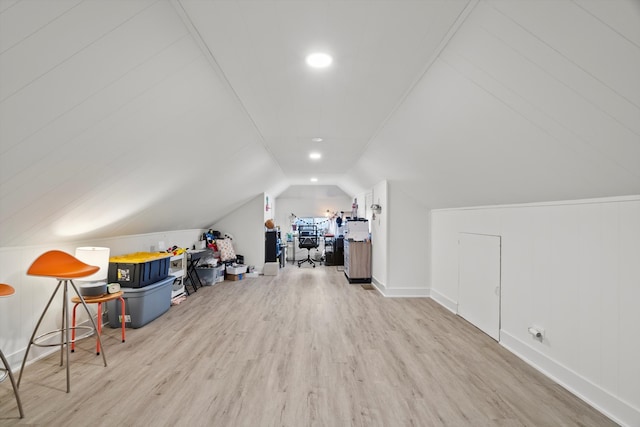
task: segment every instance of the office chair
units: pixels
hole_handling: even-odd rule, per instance
[[[315,268],[315,262],[311,259],[310,254],[310,250],[318,247],[319,243],[318,234],[316,225],[309,225],[305,224],[298,227],[299,243],[299,248],[308,250],[308,254],[307,258],[302,260],[298,261],[298,265],[299,269],[303,263],[308,262]]]

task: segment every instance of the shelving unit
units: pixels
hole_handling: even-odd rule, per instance
[[[286,245],[282,243],[280,231],[274,230],[267,230],[265,233],[265,262],[278,262],[280,267],[285,267],[285,257]]]
[[[340,266],[344,265],[344,239],[341,237],[336,238],[332,236],[325,236],[324,241],[325,265],[330,266]]]
[[[172,288],[171,299],[181,294],[185,293],[184,279],[185,279],[187,272],[187,254],[186,252],[179,255],[172,256],[170,259],[169,274],[173,276],[177,279],[174,283]]]
[[[360,241],[344,240],[344,273],[350,283],[371,283],[371,241]]]
[[[280,254],[281,250],[280,245],[280,232],[275,230],[267,230],[265,233],[265,262],[274,262],[279,261]]]

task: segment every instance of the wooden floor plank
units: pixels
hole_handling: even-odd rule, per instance
[[[270,426],[611,426],[611,421],[513,355],[483,333],[429,299],[389,299],[357,285],[350,285],[336,267],[299,268],[287,266],[276,276],[250,278],[199,289],[185,301],[143,328],[127,330],[127,343],[120,342],[118,329],[105,328],[104,343],[109,366],[104,368],[93,350],[95,341],[91,338],[81,341],[71,363],[72,393],[65,394],[65,373],[56,354],[26,367],[20,390],[26,417],[20,421],[10,386],[0,385],[0,425],[43,425]]]

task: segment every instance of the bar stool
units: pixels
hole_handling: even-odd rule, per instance
[[[70,393],[70,379],[69,356],[71,340],[70,335],[71,326],[69,320],[69,284],[73,287],[91,321],[94,331],[98,330],[92,315],[72,279],[77,279],[86,277],[98,271],[99,267],[85,264],[73,256],[62,251],[52,250],[41,255],[35,260],[27,271],[28,275],[57,278],[58,282],[57,286],[40,317],[33,332],[26,350],[17,384],[19,388],[30,348],[33,345],[45,347],[60,346],[60,367],[64,362],[65,353],[64,349],[66,346],[66,370],[67,392]],[[47,332],[36,337],[37,332],[44,317],[58,291],[62,286],[63,292],[63,299],[62,322],[61,328],[53,331]],[[60,332],[60,342],[53,344],[43,342],[45,338]],[[107,365],[106,358],[103,348],[102,355],[105,368]],[[98,333],[97,338],[101,348],[102,346],[100,336]]]
[[[9,379],[10,378],[17,403],[19,412],[20,414],[20,418],[24,418],[24,415],[18,390],[15,380],[8,362],[0,348],[0,358],[5,368],[0,368],[0,372],[4,371],[4,373],[0,375],[0,382],[4,381],[8,375]],[[0,298],[12,296],[15,292],[15,289],[11,286],[7,284],[0,284]]]
[[[119,299],[121,303],[121,328],[122,342],[125,342],[126,329],[125,314],[126,316],[125,299],[123,298],[124,292],[120,291],[115,293],[92,297],[84,297],[86,304],[97,304],[97,317],[98,321],[97,325],[98,329],[97,333],[101,336],[102,324],[102,304],[117,299]],[[76,296],[71,299],[71,302],[74,303],[72,322],[72,329],[71,352],[75,352],[76,330],[76,310],[79,304],[81,304],[80,298]],[[100,342],[96,339],[96,354],[100,356]]]

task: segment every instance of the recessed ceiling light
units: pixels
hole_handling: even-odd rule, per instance
[[[313,142],[322,142],[323,140],[324,139],[319,137],[315,137],[310,140]]]
[[[312,152],[309,154],[309,158],[315,160],[322,158],[321,153],[316,152]]]
[[[331,64],[333,60],[331,56],[325,53],[314,53],[306,56],[306,62],[310,67],[317,68],[323,68],[327,67]]]
[[[317,182],[318,180],[318,178],[313,177],[309,179],[311,180],[309,181],[313,182]]]

